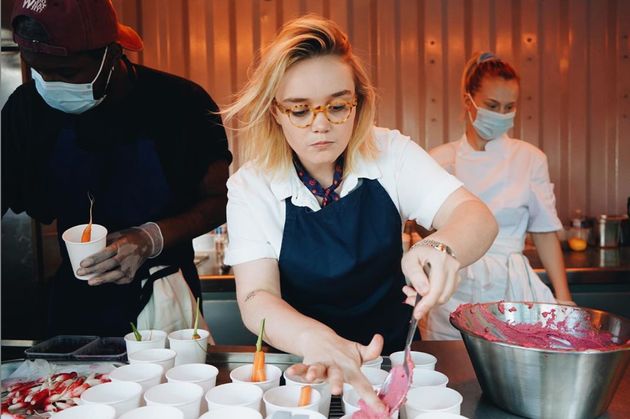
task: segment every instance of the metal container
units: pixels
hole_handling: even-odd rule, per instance
[[[626,342],[613,350],[570,351],[557,349],[536,349],[488,340],[469,331],[478,319],[472,314],[458,324],[452,320],[453,325],[460,330],[481,387],[484,393],[493,403],[510,412],[530,418],[553,419],[571,419],[594,418],[605,412],[612,399],[630,360],[630,320],[603,311],[551,304],[525,303],[505,303],[500,307],[496,302],[477,305],[486,308],[498,319],[520,323],[547,322],[550,309],[556,309],[557,321],[567,320],[572,324],[587,322],[603,331],[607,331],[617,338],[619,343]]]
[[[596,244],[600,247],[608,248],[609,247],[619,247],[621,228],[621,223],[624,217],[619,215],[600,215],[595,226],[595,236]]]

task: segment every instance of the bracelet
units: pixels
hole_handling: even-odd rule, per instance
[[[447,245],[438,241],[430,239],[424,239],[411,246],[410,250],[418,246],[424,246],[431,247],[452,257],[457,259],[454,253],[451,248]]]

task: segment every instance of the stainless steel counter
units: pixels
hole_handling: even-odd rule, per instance
[[[563,253],[566,271],[569,284],[591,284],[595,283],[604,284],[621,284],[625,283],[630,284],[630,247],[604,248],[588,247],[585,251],[577,252],[566,250]],[[541,261],[536,250],[527,250],[523,253],[529,259],[530,263],[534,269],[544,281],[547,281],[547,277]]]

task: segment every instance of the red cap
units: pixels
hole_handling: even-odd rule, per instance
[[[143,43],[140,37],[132,28],[119,23],[110,0],[16,0],[11,20],[13,24],[17,16],[27,16],[32,18],[42,25],[48,36],[48,40],[44,42],[25,39],[14,33],[14,40],[23,49],[46,54],[65,56],[74,53],[102,48],[113,42],[119,43],[123,48],[137,52],[143,48]]]

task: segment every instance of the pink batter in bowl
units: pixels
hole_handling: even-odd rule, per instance
[[[485,395],[498,406],[513,413],[530,418],[576,419],[597,417],[605,412],[610,402],[630,360],[630,320],[602,311],[585,308],[551,304],[501,301],[488,303],[461,305],[451,316],[451,324],[460,331],[481,387]]]

